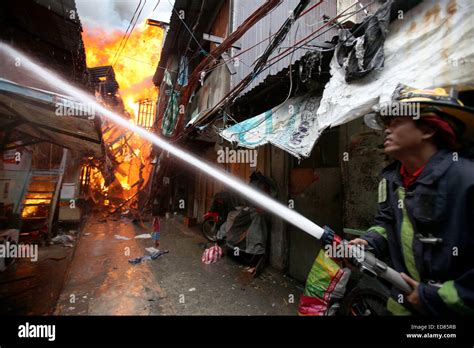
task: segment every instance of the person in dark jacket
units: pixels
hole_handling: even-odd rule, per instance
[[[422,314],[436,316],[463,314],[474,314],[474,161],[461,157],[455,149],[456,144],[472,136],[474,129],[474,111],[464,106],[443,89],[427,90],[415,90],[402,85],[397,90],[394,98],[397,102],[421,105],[419,117],[406,117],[411,115],[377,117],[385,124],[384,152],[397,160],[384,169],[378,189],[378,209],[374,224],[362,238],[355,239],[350,243],[371,246],[378,257],[389,255],[393,266],[414,290],[407,295],[393,288],[386,308],[394,315]]]

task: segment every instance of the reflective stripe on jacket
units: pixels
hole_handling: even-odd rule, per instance
[[[403,187],[399,162],[395,162],[385,168],[382,173],[383,178],[379,188],[379,202],[374,224],[363,237],[373,248],[378,257],[389,255],[393,266],[397,271],[405,273],[420,282],[419,293],[424,312],[429,315],[474,314],[474,162],[461,157],[446,150],[439,150],[429,161],[423,171],[414,183],[406,189]],[[392,289],[392,297],[387,308],[395,314],[409,314],[408,310],[414,311],[396,289]],[[440,238],[441,241],[434,244],[423,243],[419,237]],[[427,283],[433,281],[442,284],[441,288]]]

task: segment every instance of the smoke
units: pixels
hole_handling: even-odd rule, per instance
[[[91,28],[101,28],[107,30],[126,30],[134,13],[140,0],[76,0],[76,5],[80,19],[84,27]],[[162,21],[169,22],[174,1],[164,0],[147,0],[140,17],[138,23],[142,23],[146,17]],[[153,12],[153,10],[159,1],[159,4]]]

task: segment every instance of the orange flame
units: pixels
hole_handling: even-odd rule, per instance
[[[47,205],[51,203],[52,195],[49,193],[28,193],[23,203],[27,206],[23,206],[21,217],[24,218],[37,217],[41,217],[46,218],[50,207]],[[31,206],[30,204],[46,204],[46,206],[35,205]]]
[[[84,28],[83,35],[83,39],[86,50],[86,59],[88,67],[93,67],[114,64],[115,75],[120,88],[120,92],[126,108],[129,113],[137,117],[138,111],[138,101],[147,98],[156,100],[157,93],[152,81],[156,66],[159,61],[164,33],[163,29],[159,27],[144,24],[135,28],[128,38],[117,58],[116,54],[121,46],[125,43],[123,39],[125,32],[117,30],[111,32],[98,28]]]
[[[126,109],[133,117],[132,122],[137,123],[139,101],[146,99],[157,100],[157,90],[153,84],[152,79],[160,57],[164,32],[162,28],[145,24],[136,26],[120,52],[119,49],[124,42],[124,32],[117,30],[112,32],[97,28],[84,28],[83,37],[86,53],[87,67],[94,67],[108,65],[113,65],[116,79],[119,85],[119,92]],[[123,200],[132,197],[139,187],[135,185],[140,178],[147,180],[151,172],[151,166],[149,158],[152,149],[151,144],[134,135],[126,141],[129,146],[125,146],[124,139],[111,145],[111,151],[120,150],[118,156],[121,163],[116,169],[115,175],[116,181],[122,187],[118,192],[116,186],[111,185],[110,189],[104,186],[104,180],[100,172],[95,169],[90,188],[101,193],[104,198],[104,204],[108,206],[110,202],[108,198],[120,196]],[[106,144],[114,140],[111,132],[103,135]]]

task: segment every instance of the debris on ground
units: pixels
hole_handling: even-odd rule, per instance
[[[114,235],[115,239],[120,240],[130,240],[131,238],[123,236],[116,234]]]
[[[151,234],[147,233],[148,234],[141,234],[134,237],[136,239],[150,239],[152,238]]]
[[[58,235],[50,240],[54,244],[63,244],[64,247],[72,247],[75,240],[74,237],[66,234],[62,234],[64,235]]]
[[[149,247],[144,249],[151,254],[158,252],[159,252],[159,249],[157,249],[153,247]]]
[[[133,259],[128,260],[129,263],[135,265],[142,263],[143,261],[154,260],[170,252],[167,250],[164,251],[159,251],[154,253],[150,255],[141,256]]]
[[[196,291],[196,288],[191,288],[187,291],[191,292]]]
[[[217,262],[222,256],[223,252],[221,247],[216,244],[216,245],[204,250],[201,260],[204,264],[209,264]]]

